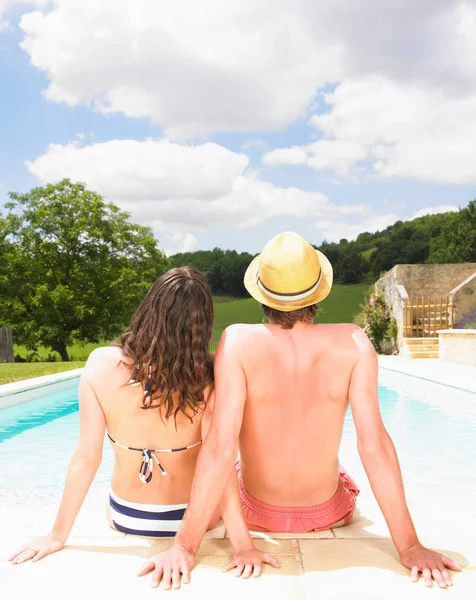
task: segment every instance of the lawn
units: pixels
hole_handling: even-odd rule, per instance
[[[353,322],[353,317],[358,313],[365,293],[370,287],[368,283],[345,285],[335,284],[329,297],[320,304],[321,308],[317,322],[324,323]],[[217,344],[223,330],[232,323],[259,323],[263,321],[263,314],[260,304],[251,298],[243,299],[235,299],[223,296],[214,297],[215,325],[212,341],[212,350],[216,350]],[[5,377],[6,369],[13,368],[10,376],[20,379],[42,375],[81,366],[93,349],[99,346],[108,345],[107,341],[98,344],[74,345],[68,348],[68,352],[71,359],[78,362],[68,364],[59,362],[46,363],[42,362],[32,363],[16,363],[12,365],[0,365],[0,383],[6,383]],[[56,355],[58,361],[60,356],[47,349],[40,347],[36,354],[38,360],[46,360],[49,354]],[[23,346],[14,346],[15,354],[26,358],[28,351]]]
[[[79,368],[84,367],[84,361],[66,363],[60,362],[17,363],[0,364],[0,384],[4,384],[26,379],[37,377]]]
[[[34,361],[46,361],[49,356],[53,356],[57,361],[61,361],[59,354],[51,350],[51,348],[45,348],[40,346],[35,353],[27,350],[24,346],[18,345],[14,345],[14,353],[16,357],[18,355],[25,359],[30,355]],[[98,343],[76,344],[68,347],[68,354],[71,361],[86,361],[89,355],[94,349],[108,344],[108,341]]]
[[[330,295],[320,304],[321,310],[318,317],[317,322],[322,323],[338,323],[352,322],[354,317],[358,313],[366,292],[370,287],[368,283],[345,285],[335,284]],[[217,343],[223,330],[232,323],[259,323],[263,321],[263,314],[260,304],[251,298],[229,301],[215,305],[215,327],[212,342],[212,349],[216,348]]]

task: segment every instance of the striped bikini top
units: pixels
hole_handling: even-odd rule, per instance
[[[111,442],[121,448],[142,453],[142,459],[139,471],[139,478],[143,483],[148,484],[152,480],[153,474],[153,465],[155,461],[160,469],[162,477],[166,477],[167,473],[163,466],[155,455],[155,453],[173,453],[185,451],[193,448],[201,444],[203,440],[201,440],[191,445],[183,447],[171,449],[154,449],[130,447],[122,444],[113,439],[107,431],[107,435]],[[150,390],[150,385],[147,381],[144,391],[144,395],[147,396]],[[140,385],[140,382],[136,382],[131,379],[130,381],[131,385],[135,386]]]
[[[197,446],[203,442],[201,440],[191,445],[183,447],[171,449],[154,449],[130,447],[119,443],[111,437],[109,433],[106,434],[113,444],[125,449],[142,453],[142,461],[139,470],[139,477],[142,482],[146,484],[151,482],[153,475],[153,465],[155,461],[160,469],[162,477],[166,477],[167,473],[157,457],[154,453],[174,453],[188,450]]]

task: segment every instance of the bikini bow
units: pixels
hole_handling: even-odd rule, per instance
[[[160,469],[162,477],[165,477],[167,474],[165,470],[156,456],[148,449],[142,449],[142,460],[139,471],[139,475],[140,479],[143,483],[148,484],[152,480],[153,474],[153,469],[154,459]]]

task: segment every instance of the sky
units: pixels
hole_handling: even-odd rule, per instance
[[[10,191],[20,192],[67,177],[83,183],[130,213],[133,220],[151,227],[166,253],[218,247],[256,253],[279,231],[294,230],[314,244],[357,236],[415,216],[458,209],[476,197],[476,0],[226,0],[32,0],[0,0],[0,211]]]

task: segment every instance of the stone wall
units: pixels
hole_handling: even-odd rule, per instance
[[[397,267],[395,267],[387,272],[382,278],[378,280],[375,286],[376,291],[384,296],[391,310],[392,314],[396,319],[398,327],[397,346],[400,349],[403,343],[403,305],[405,300],[408,299],[408,295],[404,286],[397,282]]]
[[[463,263],[459,264],[432,264],[410,265],[396,265],[395,270],[396,283],[404,285],[409,296],[423,296],[446,295],[448,294],[461,283],[476,272],[476,263]]]
[[[444,330],[439,332],[439,352],[440,360],[462,364],[476,366],[476,329],[452,329],[450,330]]]
[[[476,272],[451,291],[450,295],[453,295],[455,306],[455,319],[456,327],[464,327],[466,321],[476,322]]]
[[[428,297],[453,295],[455,301],[457,322],[476,309],[476,263],[462,263],[460,264],[433,264],[411,265],[397,265],[378,280],[375,286],[377,292],[383,294],[398,325],[398,347],[402,349],[403,335],[403,308],[404,302],[409,296]]]

